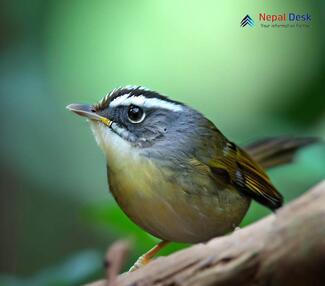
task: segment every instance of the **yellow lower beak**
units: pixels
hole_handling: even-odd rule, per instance
[[[92,105],[80,104],[71,104],[65,107],[67,108],[67,109],[79,115],[87,118],[93,120],[102,122],[104,124],[109,127],[111,126],[113,122],[109,119],[105,117],[99,115],[93,110],[93,106]]]

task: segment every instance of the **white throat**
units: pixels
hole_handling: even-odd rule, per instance
[[[139,160],[139,150],[133,146],[127,141],[123,139],[109,128],[105,126],[101,123],[90,121],[91,129],[95,137],[97,143],[103,152],[105,156],[111,167],[115,167],[119,168],[123,167],[127,167],[127,165],[130,161]]]

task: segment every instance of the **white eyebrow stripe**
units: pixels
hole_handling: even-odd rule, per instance
[[[179,104],[178,104],[160,99],[156,98],[146,98],[146,97],[142,95],[129,97],[130,94],[126,94],[116,98],[109,103],[110,107],[125,106],[132,105],[132,104],[140,107],[147,108],[161,108],[169,110],[176,112],[182,111],[183,107]]]

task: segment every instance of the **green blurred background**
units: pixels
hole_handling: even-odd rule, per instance
[[[325,138],[325,114],[324,3],[320,1],[178,1],[166,0],[156,1],[52,0],[2,1],[0,5],[0,60],[1,128],[0,241],[0,285],[77,285],[102,276],[102,260],[107,246],[115,240],[122,238],[132,238],[134,247],[129,264],[140,254],[152,246],[156,240],[131,223],[122,213],[108,192],[104,158],[96,144],[86,122],[66,111],[64,106],[73,102],[94,103],[115,87],[131,84],[146,86],[199,109],[219,127],[227,137],[243,145],[265,136],[283,135],[318,136]],[[296,164],[272,170],[270,176],[287,201],[292,200],[325,176],[325,148],[320,144],[300,152]],[[262,29],[256,19],[259,12],[274,14],[288,12],[312,14],[312,22],[310,28]],[[242,225],[248,224],[270,213],[264,208],[254,203]],[[247,13],[257,22],[254,28],[241,28],[239,23]],[[183,246],[174,245],[167,248],[165,254]]]

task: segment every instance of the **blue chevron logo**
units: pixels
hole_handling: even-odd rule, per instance
[[[248,15],[246,15],[242,20],[240,24],[241,27],[246,27],[244,26],[249,25],[251,27],[255,26],[254,25],[254,20]]]

